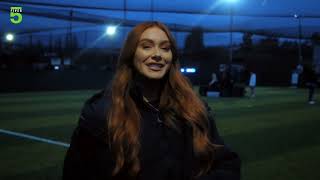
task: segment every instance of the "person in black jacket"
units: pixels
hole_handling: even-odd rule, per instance
[[[314,97],[315,90],[317,86],[318,77],[317,76],[315,70],[315,66],[305,66],[303,74],[305,79],[306,85],[306,86],[308,89],[308,103],[311,104],[315,104],[315,95]]]
[[[63,170],[63,179],[109,180],[120,179],[155,180],[240,180],[240,160],[237,154],[230,149],[223,141],[219,135],[215,124],[212,111],[206,102],[202,101],[193,90],[191,85],[185,77],[181,74],[178,60],[176,42],[166,26],[159,22],[146,22],[136,26],[129,34],[120,54],[116,73],[109,87],[87,100],[82,110],[78,124],[72,136],[70,145],[65,158]]]

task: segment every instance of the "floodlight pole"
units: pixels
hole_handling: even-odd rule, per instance
[[[230,25],[229,29],[230,33],[230,37],[229,40],[230,38],[229,47],[229,61],[230,65],[232,64],[233,56],[233,8],[231,3],[230,6],[230,13],[229,11],[230,19]]]
[[[124,24],[126,23],[127,15],[127,0],[123,0],[123,18],[122,33],[122,38],[124,42],[125,40],[126,36],[125,27],[124,29],[125,25]]]
[[[87,35],[88,31],[85,31],[84,34],[84,48],[87,48]]]
[[[50,32],[49,39],[49,50],[51,54],[53,51],[53,41],[52,32]]]
[[[29,38],[29,46],[32,47],[33,43],[33,37],[32,33],[30,33]]]
[[[301,20],[301,16],[298,16],[298,29],[299,37],[298,41],[299,40],[298,44],[299,58],[299,64],[301,64],[303,60],[302,52],[301,43],[302,35]]]
[[[177,37],[178,39],[177,34],[177,24],[174,24],[174,36],[177,42]]]
[[[151,20],[154,21],[154,2],[155,1],[151,0]]]
[[[123,13],[124,17],[124,22],[127,18],[127,0],[124,0],[123,3],[123,7],[124,15]]]
[[[70,12],[70,17],[69,32],[69,39],[70,37],[69,42],[70,43],[69,46],[70,59],[72,62],[73,58],[73,36],[72,32],[73,24],[72,25],[73,21],[72,23],[73,19],[73,9],[71,9]],[[64,64],[61,65],[64,66]]]

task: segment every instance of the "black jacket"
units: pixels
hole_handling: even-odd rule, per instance
[[[142,95],[135,91],[131,94],[141,112],[141,136],[140,140],[141,146],[140,154],[141,172],[138,177],[139,180],[183,180],[192,179],[192,171],[197,168],[193,158],[192,133],[191,129],[181,121],[177,121],[179,126],[182,130],[180,133],[175,130],[168,127],[161,121],[161,113],[147,104],[142,99]],[[63,172],[63,180],[78,180],[83,179],[90,180],[129,179],[129,177],[125,172],[125,170],[115,177],[110,176],[114,166],[114,160],[111,155],[106,139],[106,118],[107,110],[110,105],[110,97],[103,92],[100,92],[86,101],[81,113],[78,124],[72,136],[71,143],[65,158]],[[233,152],[226,146],[215,153],[215,165],[207,175],[197,178],[200,180],[236,180],[240,179],[240,160],[236,153]],[[207,104],[206,104],[209,115],[209,119],[210,135],[214,144],[224,144],[217,131],[211,110]]]

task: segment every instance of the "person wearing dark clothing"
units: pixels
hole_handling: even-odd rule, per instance
[[[111,86],[89,98],[85,103],[80,115],[78,124],[73,133],[70,145],[65,157],[63,171],[63,180],[69,180],[73,179],[100,180],[134,179],[139,180],[240,180],[240,157],[224,143],[217,130],[212,110],[206,102],[202,101],[192,89],[191,85],[179,70],[176,45],[173,38],[166,26],[158,22],[147,22],[138,25],[130,32],[120,55],[117,70]]]
[[[220,91],[221,91],[220,93],[221,97],[230,97],[232,96],[233,82],[232,78],[231,77],[230,70],[226,70],[222,72],[221,76],[220,87]]]
[[[315,100],[314,96],[315,90],[317,86],[317,76],[313,68],[307,68],[309,67],[303,69],[306,69],[304,70],[304,74],[306,85],[308,89],[308,103],[311,104],[315,104]]]

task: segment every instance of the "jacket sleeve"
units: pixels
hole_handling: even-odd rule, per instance
[[[108,152],[108,148],[106,143],[104,143],[84,128],[80,127],[77,127],[74,132],[71,141],[70,146],[66,154],[64,162],[63,173],[63,180],[71,180],[75,179],[80,180],[86,180],[93,179],[97,180],[102,179],[108,179],[111,174],[111,164],[110,153]]]
[[[211,109],[208,105],[209,104],[205,103],[208,112],[209,128],[210,137],[213,144],[222,145],[224,146],[222,147],[217,149],[215,152],[214,160],[212,169],[210,170],[208,174],[199,178],[199,180],[239,180],[241,175],[241,162],[239,156],[228,147],[223,141],[218,132],[214,119],[213,113]]]
[[[72,135],[69,149],[67,151],[64,162],[62,180],[89,180],[93,179],[97,180],[104,179],[110,179],[112,168],[112,162],[110,152],[108,145],[106,141],[105,133],[103,133],[104,124],[104,120],[102,114],[99,109],[100,108],[99,101],[95,101],[95,103],[86,103],[81,113],[78,124]]]

